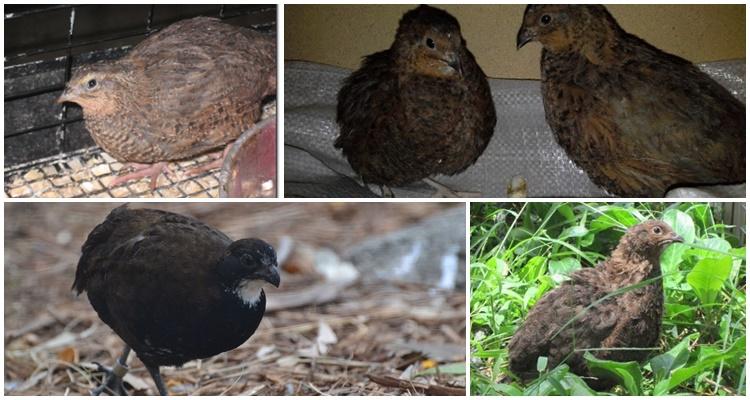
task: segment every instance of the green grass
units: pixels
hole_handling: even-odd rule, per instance
[[[524,384],[511,376],[507,366],[507,345],[514,332],[538,299],[565,280],[570,272],[583,267],[593,266],[607,257],[627,228],[647,219],[662,219],[670,224],[686,242],[671,245],[664,253],[661,260],[665,294],[665,311],[659,345],[644,363],[618,363],[589,357],[589,367],[603,369],[616,376],[621,383],[611,392],[629,395],[745,395],[746,355],[745,245],[735,235],[739,228],[722,221],[720,205],[712,203],[513,203],[509,204],[473,203],[471,207],[471,301],[470,305],[471,391],[473,395],[550,395],[595,394],[582,379],[570,372],[564,364],[549,370],[543,357],[539,361],[540,378]]]

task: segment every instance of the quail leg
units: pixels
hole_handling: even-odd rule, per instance
[[[91,391],[91,395],[98,396],[106,391],[107,393],[121,396],[127,394],[123,384],[123,377],[128,373],[127,361],[131,348],[126,345],[116,363],[111,369],[100,365],[98,365],[100,371],[106,372],[106,376],[105,379],[101,385]]]
[[[455,191],[444,185],[430,178],[424,178],[423,181],[435,189],[435,191],[432,196],[434,198],[465,198],[480,197],[482,193],[478,192],[465,192]]]
[[[150,177],[150,187],[152,191],[156,189],[158,177],[163,173],[167,173],[166,162],[158,162],[160,163],[149,164],[129,163],[124,166],[123,169],[128,168],[133,168],[132,172],[117,176],[110,184],[110,187],[114,187],[127,182],[140,179],[144,177]]]
[[[167,396],[168,392],[164,384],[159,371],[159,366],[152,366],[146,365],[146,367],[153,379],[158,391],[161,396]]]
[[[380,197],[387,198],[395,198],[395,195],[390,187],[383,185],[381,186],[380,187],[382,196]]]
[[[205,164],[190,169],[185,173],[189,176],[195,176],[214,169],[221,168],[226,157],[231,147],[232,142],[226,145],[225,150],[209,153],[213,160]]]

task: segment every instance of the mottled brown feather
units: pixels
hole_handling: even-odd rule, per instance
[[[610,348],[616,349],[591,351],[598,358],[620,361],[643,360],[649,352],[645,350],[616,350],[621,347],[646,348],[657,346],[664,300],[659,257],[662,251],[668,244],[681,240],[666,223],[658,221],[647,221],[629,229],[609,258],[594,268],[584,268],[572,273],[570,279],[557,288],[545,294],[534,306],[509,343],[509,366],[512,372],[523,379],[530,379],[537,376],[537,359],[541,356],[548,357],[548,367],[552,368],[564,362],[578,375],[589,377],[590,373],[585,364],[583,349]],[[595,377],[587,380],[591,387],[601,390],[611,387],[615,383],[605,377]],[[600,300],[616,291],[653,278],[657,278],[643,286]]]
[[[681,186],[740,183],[745,181],[745,106],[728,91],[688,61],[655,48],[641,39],[624,31],[604,7],[596,5],[534,5],[527,8],[518,38],[520,46],[534,39],[542,43],[542,91],[547,120],[558,141],[572,160],[588,173],[592,180],[614,194],[631,197],[661,197],[671,188]],[[542,23],[543,16],[550,16],[550,23]]]
[[[452,175],[463,171],[476,162],[490,141],[496,121],[494,106],[486,77],[462,38],[458,22],[445,11],[426,6],[421,6],[403,15],[395,40],[390,49],[367,56],[359,69],[346,80],[338,95],[337,120],[341,130],[334,146],[341,149],[354,170],[368,183],[390,186],[401,186],[438,174]],[[426,44],[428,39],[435,41],[435,49],[428,49]],[[453,65],[449,66],[447,61],[451,56]]]
[[[124,57],[112,62],[100,62],[78,69],[70,81],[62,99],[82,105],[87,128],[98,145],[120,161],[147,163],[185,159],[220,147],[235,139],[258,120],[261,114],[261,101],[266,96],[276,94],[276,48],[275,37],[223,23],[215,18],[197,17],[175,23],[142,41]],[[92,79],[96,80],[95,90],[88,89],[87,85]]]

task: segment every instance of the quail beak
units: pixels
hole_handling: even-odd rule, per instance
[[[665,246],[670,244],[673,243],[683,243],[684,239],[680,236],[673,232],[672,232],[670,236],[664,239],[662,242]]]
[[[66,88],[63,92],[60,97],[56,99],[56,103],[58,104],[62,104],[66,102],[71,102],[73,99],[73,94],[72,94],[70,89]]]
[[[463,72],[462,65],[460,61],[460,59],[457,54],[453,52],[450,52],[446,54],[446,58],[442,60],[445,62],[459,74],[459,76],[463,76]]]
[[[518,33],[517,38],[517,50],[520,49],[528,43],[535,39],[535,34],[529,30],[522,26]]]
[[[279,269],[278,265],[274,263],[273,265],[269,265],[266,269],[258,272],[254,278],[262,280],[267,282],[278,288],[280,284],[280,276]]]

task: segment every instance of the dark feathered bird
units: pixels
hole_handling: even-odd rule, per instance
[[[523,379],[530,379],[537,376],[537,359],[541,356],[547,357],[550,368],[565,362],[572,371],[581,376],[590,376],[584,360],[584,349],[607,348],[611,350],[590,351],[597,358],[620,361],[643,360],[649,351],[618,350],[617,348],[647,348],[656,346],[658,342],[664,300],[660,264],[660,254],[669,244],[683,241],[666,223],[658,221],[647,221],[631,228],[626,232],[609,258],[594,268],[584,268],[572,273],[570,279],[557,288],[547,293],[537,302],[511,340],[509,346],[509,367],[512,372]],[[590,387],[601,390],[614,386],[614,382],[604,377],[588,379]],[[644,286],[622,290],[626,287],[640,283]]]
[[[531,41],[539,41],[543,47],[541,63],[542,91],[547,120],[558,141],[573,161],[586,171],[592,180],[614,194],[631,197],[662,197],[668,189],[681,186],[739,183],[745,181],[745,106],[728,91],[688,61],[660,50],[622,29],[603,5],[531,5],[526,8],[523,24],[516,39],[519,48]]]
[[[452,175],[463,171],[476,162],[490,141],[496,121],[494,106],[489,86],[485,75],[466,46],[457,20],[445,11],[427,6],[421,6],[404,14],[400,22],[395,40],[389,49],[367,56],[359,69],[346,80],[338,95],[337,120],[341,130],[334,146],[341,149],[353,168],[365,182],[387,187],[403,186],[438,174]]]
[[[131,210],[123,206],[112,211],[106,219],[91,232],[83,246],[73,287],[79,293],[86,291],[90,302],[99,316],[127,344],[118,366],[110,372],[105,383],[93,392],[98,394],[107,389],[119,394],[125,394],[121,381],[129,352],[133,350],[149,371],[161,395],[168,393],[159,374],[159,367],[165,365],[180,365],[190,360],[210,357],[235,348],[243,343],[256,331],[265,311],[265,295],[261,286],[268,283],[278,287],[280,280],[274,248],[258,238],[233,241],[223,233],[189,217],[163,211],[146,209]]]
[[[139,43],[124,58],[111,62],[99,62],[76,70],[58,102],[75,102],[82,107],[86,126],[97,144],[114,158],[122,162],[136,163],[137,173],[119,177],[111,185],[150,175],[153,188],[167,161],[187,159],[219,148],[234,140],[261,117],[261,99],[276,92],[276,38],[247,29],[226,24],[215,18],[197,17],[175,23]]]

